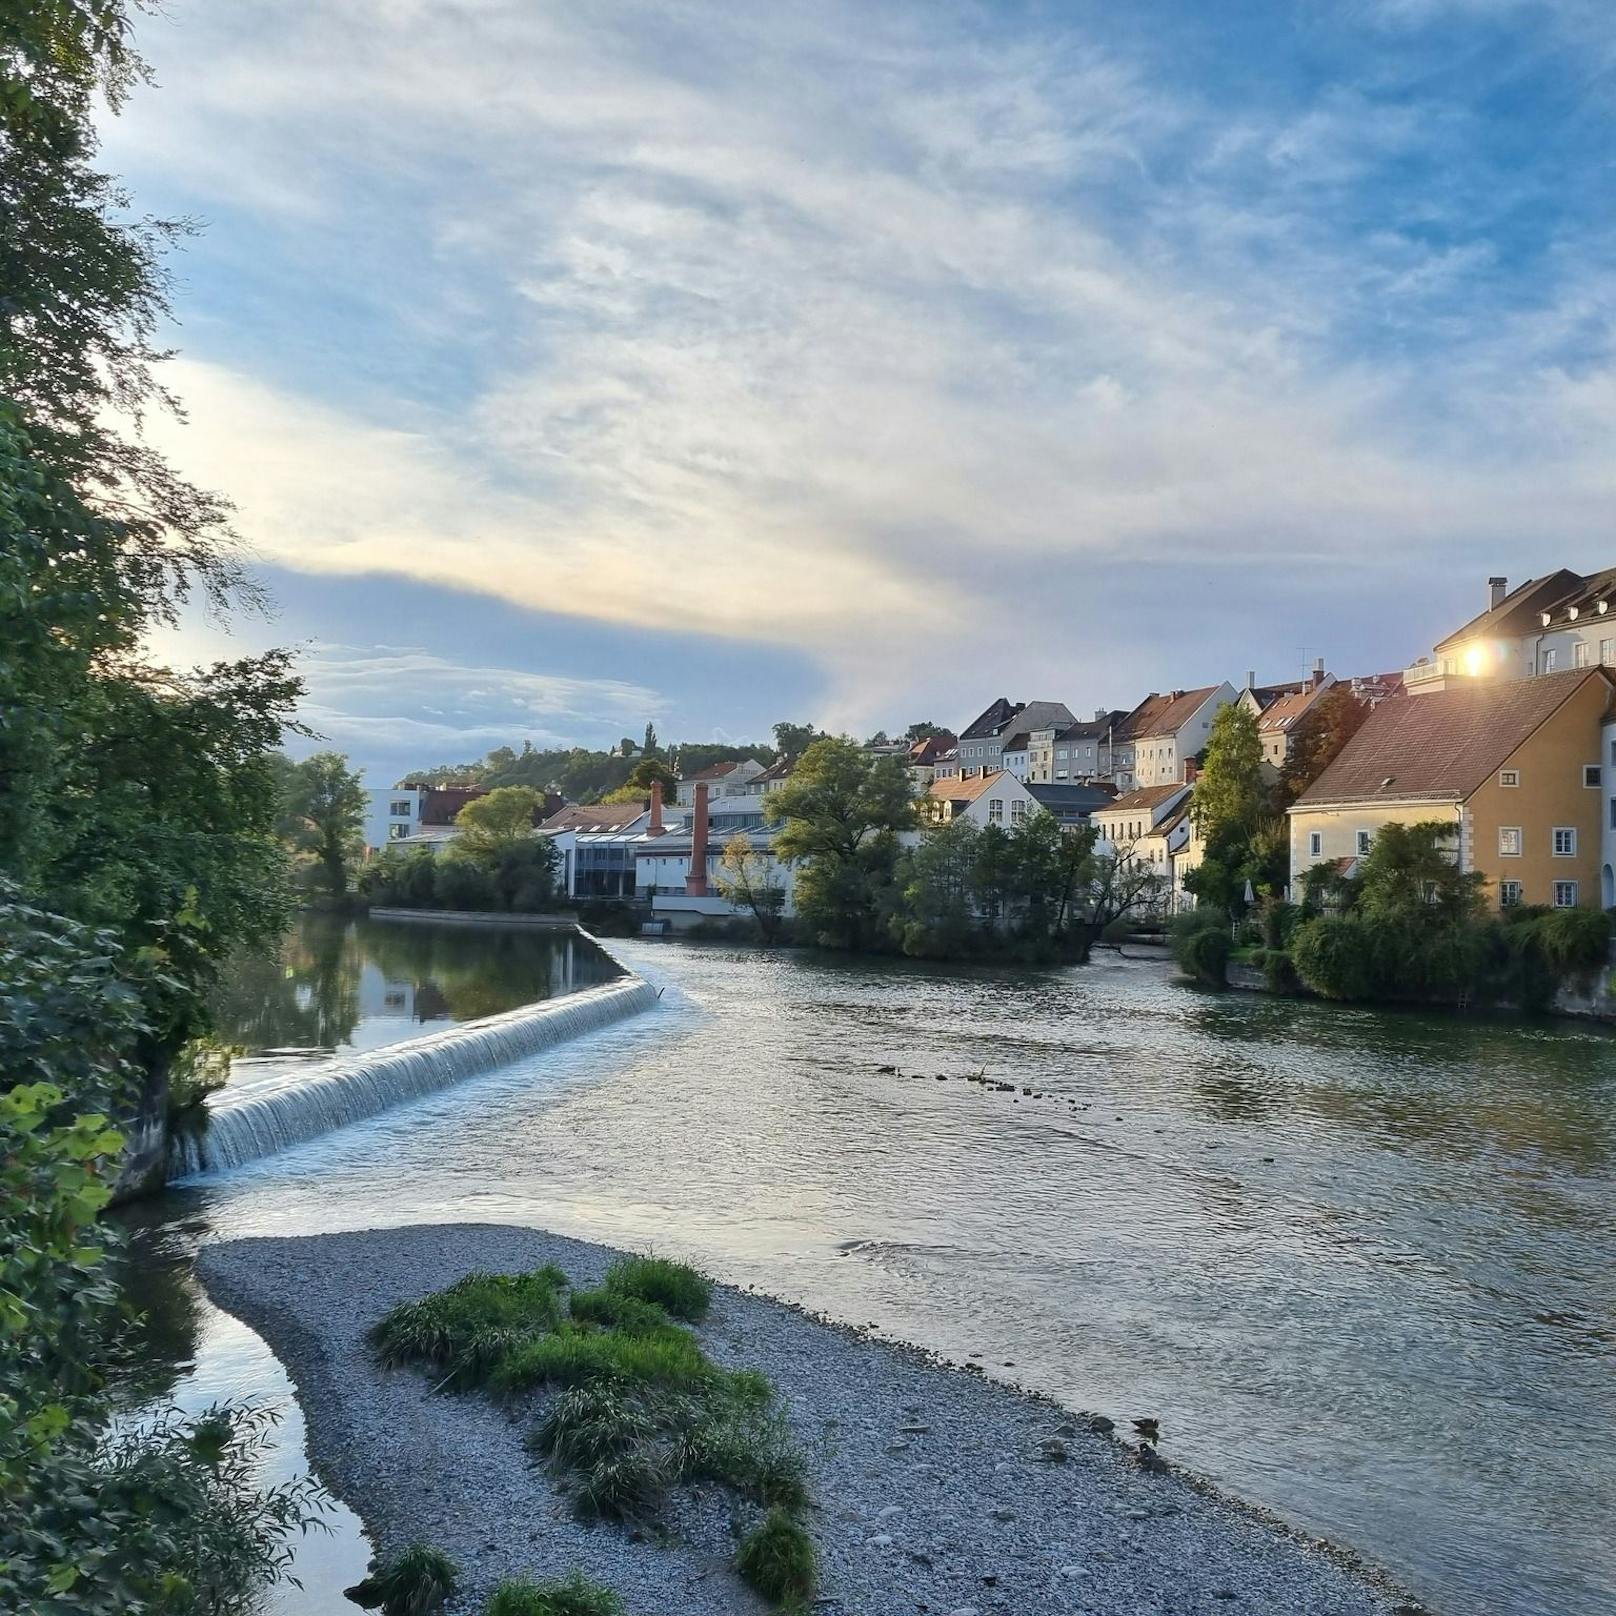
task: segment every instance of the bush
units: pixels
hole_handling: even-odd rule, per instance
[[[773,1602],[803,1605],[812,1598],[817,1582],[817,1557],[812,1540],[801,1524],[784,1508],[772,1507],[762,1523],[743,1540],[737,1558],[737,1568],[744,1580]]]
[[[523,1578],[504,1581],[497,1586],[485,1608],[485,1616],[623,1616],[625,1606],[612,1590],[587,1578],[580,1572],[575,1571],[564,1580],[539,1583]]]
[[[1227,966],[1231,948],[1228,917],[1219,909],[1199,908],[1175,917],[1172,923],[1171,936],[1175,961],[1186,974],[1207,986],[1221,987],[1227,984]]]
[[[373,1569],[365,1579],[345,1591],[345,1597],[363,1608],[378,1610],[382,1616],[429,1616],[440,1609],[453,1592],[458,1576],[458,1569],[448,1557],[427,1545],[417,1544],[406,1549],[384,1568]]]
[[[687,1330],[671,1325],[656,1333],[636,1335],[565,1323],[549,1333],[507,1344],[486,1383],[496,1395],[510,1397],[544,1384],[575,1386],[603,1380],[689,1391],[698,1389],[718,1374]]]
[[[1261,966],[1268,991],[1280,996],[1294,996],[1301,991],[1302,985],[1289,954],[1283,949],[1275,947],[1262,951]]]
[[[1575,975],[1586,976],[1602,968],[1609,958],[1611,935],[1611,919],[1606,913],[1590,909],[1573,908],[1551,910],[1533,923],[1537,944],[1547,964],[1562,976]]]
[[[704,1317],[710,1304],[711,1282],[688,1265],[652,1257],[635,1257],[617,1260],[608,1270],[605,1285],[608,1290],[657,1304],[673,1317],[694,1322]]]
[[[486,1383],[511,1352],[558,1323],[561,1317],[559,1292],[566,1282],[561,1270],[548,1265],[525,1275],[468,1274],[445,1290],[421,1300],[396,1307],[374,1326],[369,1338],[384,1365],[421,1364],[448,1371],[441,1385],[458,1390]]]
[[[1279,900],[1272,900],[1263,905],[1258,917],[1264,946],[1270,950],[1287,950],[1303,913],[1299,906]]]
[[[1370,925],[1356,915],[1321,915],[1303,922],[1294,933],[1290,959],[1301,981],[1314,992],[1331,999],[1353,1001],[1372,999],[1380,995],[1382,982]]]
[[[495,908],[493,882],[487,870],[472,858],[447,851],[437,857],[433,888],[433,903],[438,908],[456,911],[487,911]]]

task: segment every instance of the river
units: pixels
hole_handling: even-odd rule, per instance
[[[1386,1567],[1444,1616],[1610,1616],[1616,1591],[1616,1040],[1594,1028],[1376,1011],[1191,990],[1161,965],[1100,955],[1090,968],[1012,972],[633,942],[613,952],[667,991],[656,1011],[233,1174],[178,1189],[138,1211],[141,1293],[159,1304],[151,1356],[172,1366],[182,1398],[285,1381],[259,1341],[196,1296],[186,1259],[196,1240],[440,1220],[511,1221],[684,1257],[712,1272],[979,1363],[1081,1408],[1161,1417],[1163,1454]],[[308,1616],[348,1609],[335,1591],[364,1554],[347,1516],[338,1537],[305,1560],[307,1593],[278,1593],[273,1609]],[[963,1079],[974,1072],[1017,1085],[1013,1094]]]

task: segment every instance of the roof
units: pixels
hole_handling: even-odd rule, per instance
[[[1295,808],[1386,800],[1450,802],[1463,801],[1484,783],[1521,745],[1591,678],[1611,689],[1613,681],[1597,667],[1507,681],[1466,680],[1461,686],[1377,705],[1339,755],[1298,798]]]
[[[1026,788],[1030,795],[1044,807],[1052,812],[1058,811],[1088,813],[1113,806],[1113,799],[1110,793],[1093,786],[1075,784],[1027,783]]]
[[[1007,753],[1011,752],[1026,751],[1029,745],[1029,736],[1026,731],[1021,731],[1004,742],[1002,750]]]
[[[996,785],[1005,780],[1017,783],[1014,776],[1003,770],[992,770],[983,774],[966,777],[957,776],[933,780],[928,788],[928,795],[939,800],[958,803],[975,801]]]
[[[625,829],[648,812],[647,802],[633,801],[613,804],[568,805],[543,821],[538,828],[545,832],[568,831],[604,831]]]
[[[1284,731],[1306,714],[1320,696],[1327,690],[1337,688],[1333,685],[1316,687],[1309,682],[1301,688],[1279,696],[1263,708],[1257,719],[1258,730],[1266,732]]]
[[[795,767],[795,762],[782,756],[762,771],[756,778],[757,782],[768,782],[789,778]]]
[[[713,763],[691,775],[681,777],[681,782],[711,780],[721,778],[732,772],[739,767],[739,760],[726,760]]]
[[[1117,739],[1132,740],[1175,733],[1222,687],[1216,685],[1185,691],[1172,691],[1164,694],[1152,693],[1130,713],[1117,730]]]
[[[975,719],[960,732],[959,739],[973,739],[990,738],[999,734],[1011,723],[1022,710],[1023,704],[1013,703],[1006,698],[1001,697],[996,699]]]
[[[951,734],[946,732],[919,740],[910,749],[909,758],[912,765],[921,766],[932,763],[941,757],[953,752],[957,745],[956,738]]]
[[[1103,809],[1095,810],[1106,812],[1137,812],[1155,809],[1176,796],[1189,790],[1188,784],[1180,782],[1136,789],[1106,804]]]
[[[1551,611],[1558,606],[1571,606],[1593,581],[1562,567],[1558,572],[1549,572],[1538,579],[1528,579],[1501,600],[1437,643],[1438,653],[1467,640],[1510,640],[1523,633],[1533,633],[1542,628],[1542,612]],[[1594,579],[1616,579],[1616,574],[1601,571]]]
[[[1017,728],[1028,733],[1055,725],[1068,725],[1076,722],[1075,716],[1063,702],[1036,701],[1023,706],[1017,718]]]
[[[443,826],[452,824],[460,810],[470,802],[487,794],[487,788],[479,786],[465,787],[428,787],[423,790],[420,807],[421,824]]]

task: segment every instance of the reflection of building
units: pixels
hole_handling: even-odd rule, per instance
[[[368,959],[361,964],[358,983],[358,1012],[362,1020],[381,1018],[392,1019],[414,1019],[416,1011],[416,983],[410,978],[401,979],[386,975],[379,965]]]
[[[1616,897],[1616,670],[1590,668],[1509,680],[1462,678],[1446,689],[1378,706],[1330,765],[1289,810],[1293,882],[1319,863],[1344,864],[1369,852],[1382,826],[1437,821],[1455,826],[1453,849],[1461,869],[1482,871],[1495,906],[1609,907]]]

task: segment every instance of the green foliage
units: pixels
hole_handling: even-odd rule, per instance
[[[1277,804],[1283,807],[1295,802],[1302,792],[1318,778],[1362,726],[1370,711],[1369,705],[1354,696],[1349,685],[1337,684],[1321,695],[1292,731],[1287,757],[1281,769]]]
[[[711,1299],[711,1282],[690,1266],[667,1259],[637,1256],[618,1259],[608,1267],[605,1286],[608,1291],[656,1304],[673,1317],[692,1322],[705,1318]]]
[[[826,737],[808,744],[788,784],[765,799],[765,812],[780,828],[774,844],[778,857],[796,863],[795,902],[798,915],[810,934],[824,946],[855,949],[876,945],[882,938],[885,910],[890,907],[898,852],[897,833],[915,824],[911,785],[899,759],[870,760],[851,739]]]
[[[360,1583],[345,1591],[345,1597],[362,1608],[378,1610],[381,1616],[428,1616],[441,1609],[454,1591],[458,1578],[458,1568],[448,1556],[426,1544],[414,1544],[383,1567],[375,1568]]]
[[[351,871],[363,848],[363,821],[368,799],[358,775],[350,770],[345,756],[328,750],[286,767],[282,778],[283,802],[280,830],[295,851],[309,856],[317,863],[330,897],[340,902],[346,897]]]
[[[485,1608],[485,1616],[624,1616],[624,1605],[612,1590],[587,1578],[581,1572],[575,1571],[563,1580],[539,1583],[523,1578],[507,1580],[497,1586]]]
[[[742,1541],[736,1565],[744,1580],[774,1602],[800,1607],[812,1598],[817,1584],[817,1555],[811,1538],[790,1511],[777,1507],[770,1510],[764,1520]]]
[[[534,824],[543,801],[541,794],[530,786],[501,786],[469,802],[456,814],[455,823],[461,833],[454,845],[454,852],[487,866],[506,849],[532,839]]]
[[[358,892],[373,906],[494,912],[543,913],[555,903],[558,859],[553,842],[548,836],[532,836],[503,845],[485,859],[465,857],[452,848],[437,856],[425,849],[383,851],[359,874]]]
[[[1455,821],[1426,821],[1411,825],[1387,823],[1377,832],[1370,852],[1359,861],[1355,885],[1356,909],[1373,920],[1391,920],[1418,917],[1430,924],[1452,924],[1481,919],[1484,912],[1485,875],[1478,871],[1461,871],[1457,858],[1458,827]]]
[[[779,940],[784,927],[784,888],[770,859],[763,853],[754,850],[746,834],[738,831],[723,848],[716,880],[717,890],[730,904],[750,911],[761,942],[770,947]]]
[[[1583,908],[1549,909],[1529,924],[1545,963],[1560,976],[1587,976],[1603,967],[1609,960],[1612,925],[1609,913]]]
[[[105,1375],[124,1319],[107,1260],[111,1237],[96,1221],[109,1198],[123,1140],[106,1118],[125,1106],[140,1077],[132,1062],[143,1032],[141,997],[122,977],[122,960],[113,937],[19,904],[13,890],[0,884],[0,1068],[10,1086],[0,1091],[0,1610],[74,1610],[90,1616],[173,1616],[206,1610],[232,1616],[249,1608],[262,1584],[287,1570],[286,1534],[309,1522],[316,1495],[306,1482],[260,1491],[253,1482],[270,1413],[223,1405],[191,1419],[171,1412],[139,1430],[112,1437]]]
[[[1264,973],[1267,990],[1279,996],[1293,996],[1301,992],[1302,984],[1289,954],[1285,949],[1275,947],[1263,950],[1260,965]]]
[[[444,1372],[441,1386],[457,1390],[484,1384],[500,1368],[506,1355],[538,1332],[550,1329],[561,1320],[560,1290],[565,1286],[565,1276],[548,1264],[529,1273],[515,1275],[471,1273],[430,1297],[394,1308],[372,1328],[370,1339],[380,1360],[389,1367],[414,1362]]]
[[[771,726],[776,750],[779,756],[789,761],[798,761],[816,741],[826,738],[814,725],[782,721]],[[681,761],[688,774],[689,770],[681,752]]]
[[[1205,845],[1200,863],[1186,875],[1185,886],[1201,903],[1236,914],[1244,907],[1246,885],[1259,895],[1281,891],[1288,873],[1288,848],[1283,818],[1275,811],[1269,770],[1264,762],[1256,715],[1237,702],[1222,707],[1215,716],[1191,803],[1191,813]]]
[[[1223,912],[1209,908],[1198,908],[1175,917],[1171,929],[1172,944],[1175,961],[1184,972],[1205,986],[1222,987],[1227,985],[1227,967],[1232,946],[1229,919]]]
[[[701,1390],[716,1373],[689,1332],[671,1323],[660,1329],[630,1333],[614,1328],[600,1329],[575,1323],[563,1323],[547,1334],[527,1337],[506,1346],[486,1382],[497,1396],[510,1397],[542,1385],[577,1386],[606,1380],[690,1392]]]

